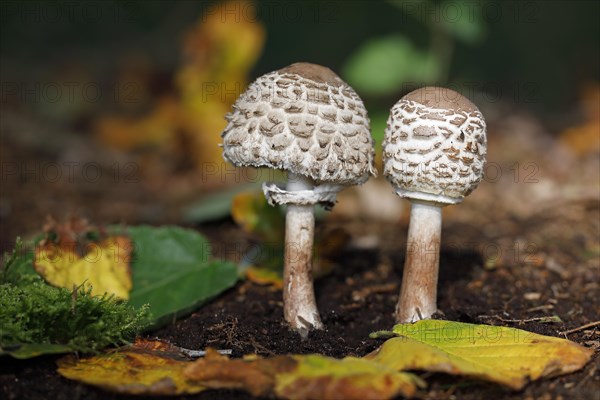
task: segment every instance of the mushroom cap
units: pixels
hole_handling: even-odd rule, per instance
[[[452,90],[438,87],[424,87],[408,94],[398,101],[391,110],[387,123],[383,145],[384,174],[395,187],[398,195],[413,200],[429,201],[444,204],[455,204],[460,202],[477,187],[483,176],[487,144],[486,139],[486,126],[483,116],[475,105],[460,94]]]
[[[371,136],[368,115],[362,101],[353,89],[328,68],[310,63],[296,63],[282,69],[264,75],[255,80],[233,105],[233,111],[226,116],[228,123],[222,134],[225,159],[237,166],[266,167],[283,170],[312,179],[317,184],[351,185],[364,183],[376,171],[374,167],[374,142]]]

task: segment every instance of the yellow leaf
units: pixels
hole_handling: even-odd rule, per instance
[[[248,191],[239,193],[232,199],[231,214],[233,219],[243,230],[249,234],[254,235],[265,241],[270,245],[277,244],[283,245],[284,223],[284,216],[278,207],[273,207],[268,204],[262,191]]]
[[[215,3],[199,17],[197,23],[186,33],[183,45],[184,61],[174,76],[176,91],[174,95],[163,96],[150,105],[150,112],[140,117],[128,116],[105,116],[95,123],[95,131],[102,141],[110,146],[126,151],[141,150],[151,150],[161,157],[152,158],[148,169],[164,159],[174,160],[184,166],[189,162],[199,168],[205,167],[209,162],[219,166],[223,161],[218,146],[221,141],[220,133],[226,126],[224,115],[229,111],[231,105],[246,87],[249,73],[261,53],[265,38],[265,29],[255,14],[256,7],[251,1],[232,0]]]
[[[114,294],[117,298],[128,299],[132,284],[131,272],[129,265],[131,249],[131,242],[128,238],[121,236],[114,236],[96,243],[88,243],[87,248],[88,252],[81,258],[77,253],[77,242],[64,242],[56,243],[46,240],[36,248],[34,268],[47,282],[55,286],[71,289],[75,286],[91,287],[92,295]]]
[[[256,192],[243,192],[236,195],[232,200],[231,213],[233,219],[242,229],[248,233],[253,233],[257,226],[260,219],[260,210],[265,207],[266,201],[262,193]]]
[[[95,129],[102,141],[119,150],[130,151],[143,148],[148,149],[160,149],[164,151],[173,151],[177,145],[175,131],[181,118],[179,104],[175,98],[165,96],[157,101],[152,113],[140,118],[127,117],[107,116],[95,122]]]
[[[399,372],[371,361],[353,357],[348,357],[340,360],[320,355],[294,355],[278,356],[266,359],[260,358],[233,360],[217,355],[212,352],[204,359],[195,362],[184,372],[189,380],[212,388],[244,389],[255,396],[270,396],[274,394],[281,398],[292,399],[377,399],[391,398],[399,394],[410,396],[416,391],[416,384],[421,384],[419,379],[410,374]]]
[[[584,122],[576,126],[570,127],[563,131],[560,136],[560,142],[577,155],[585,155],[599,152],[600,150],[600,90],[600,85],[596,83],[590,83],[583,88],[580,102],[586,118]]]
[[[593,352],[573,342],[563,339],[544,336],[513,328],[433,320],[424,320],[411,324],[399,324],[394,327],[394,332],[401,336],[386,341],[380,349],[365,358],[385,365],[395,370],[422,370],[440,372],[456,375],[462,375],[503,384],[515,390],[521,389],[530,380],[570,373],[583,367],[589,360]]]
[[[386,399],[395,397],[400,394],[406,397],[410,397],[415,393],[417,385],[421,387],[421,381],[414,375],[397,371],[383,364],[379,364],[369,360],[353,357],[347,357],[340,360],[316,354],[293,356],[298,366],[292,370],[278,374],[275,391],[278,396],[289,399]]]
[[[255,14],[256,6],[250,1],[232,0],[217,3],[206,11],[195,27],[187,33],[184,44],[185,63],[178,72],[176,78],[177,87],[181,98],[181,108],[188,125],[186,132],[190,137],[193,154],[199,165],[208,162],[221,163],[222,154],[216,150],[221,141],[220,133],[227,125],[223,117],[230,110],[230,106],[246,87],[248,74],[261,53],[265,38],[265,30]]]
[[[246,270],[246,278],[251,281],[260,285],[271,285],[279,289],[283,289],[283,282],[282,277],[280,271],[276,271],[263,267],[250,266]]]
[[[73,356],[68,356],[58,360],[58,372],[64,377],[120,393],[154,395],[192,394],[200,392],[206,388],[192,382],[188,382],[183,374],[184,370],[190,363],[176,348],[157,341],[138,340],[133,346],[127,347],[118,351],[89,358],[78,359]]]
[[[591,357],[592,351],[566,340],[543,336],[512,328],[467,324],[444,321],[421,321],[414,324],[397,325],[393,331],[401,336],[386,341],[380,349],[364,358],[348,357],[340,360],[320,355],[285,355],[268,358],[254,357],[231,359],[209,349],[205,358],[190,362],[180,348],[157,341],[139,340],[133,345],[107,354],[80,360],[70,357],[59,360],[59,373],[65,377],[122,393],[155,395],[196,393],[209,388],[244,390],[256,396],[292,399],[388,399],[399,395],[410,397],[414,395],[417,387],[424,387],[423,381],[414,375],[400,371],[409,369],[433,371],[472,377],[506,385],[513,389],[521,389],[529,380],[571,372],[581,368]]]

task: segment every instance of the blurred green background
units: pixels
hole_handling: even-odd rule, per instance
[[[591,80],[598,81],[600,68],[599,31],[600,2],[586,0],[580,1],[559,0],[547,1],[477,0],[453,1],[418,0],[362,1],[276,1],[262,0],[253,5],[234,5],[224,12],[242,19],[256,20],[266,28],[266,43],[258,61],[251,70],[251,78],[302,59],[329,66],[355,87],[372,109],[387,109],[409,88],[425,84],[452,82],[465,90],[487,92],[490,99],[514,100],[536,111],[549,114],[573,103],[581,86]],[[146,55],[160,72],[167,73],[176,68],[181,58],[179,43],[184,33],[215,1],[112,1],[72,1],[3,1],[0,45],[3,80],[27,74],[43,74],[43,69],[62,66],[71,59],[93,63],[94,68],[116,68],[119,59],[134,52]]]

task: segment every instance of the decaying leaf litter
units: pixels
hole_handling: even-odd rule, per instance
[[[391,335],[397,335],[363,358],[349,356],[337,359],[316,354],[300,355],[282,355],[265,358],[250,355],[236,361],[218,355],[215,350],[209,350],[204,358],[194,362],[186,361],[178,349],[160,342],[140,341],[122,351],[79,360],[72,356],[58,360],[59,372],[63,376],[121,393],[144,394],[172,394],[195,393],[209,389],[237,389],[244,390],[255,396],[274,396],[287,399],[390,398],[397,396],[412,397],[418,388],[427,388],[426,381],[403,371],[416,370],[447,373],[505,385],[514,390],[522,389],[528,382],[544,377],[556,376],[576,371],[588,362],[594,351],[566,340],[543,336],[511,328],[458,323],[450,321],[423,320],[413,324],[396,325]]]

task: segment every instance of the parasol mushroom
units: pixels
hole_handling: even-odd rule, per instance
[[[283,300],[285,320],[305,337],[310,329],[319,329],[323,327],[316,305],[311,271],[314,228],[314,204],[320,204],[330,209],[335,202],[336,194],[346,186],[361,184],[376,173],[373,164],[374,152],[367,112],[361,100],[353,89],[328,68],[310,63],[296,63],[282,69],[263,75],[253,82],[233,105],[233,111],[226,116],[228,123],[222,135],[223,139],[224,158],[236,166],[266,167],[287,171],[289,180],[284,188],[271,183],[263,183],[263,190],[269,204],[287,204],[285,239]]]
[[[425,87],[407,94],[393,106],[387,124],[383,146],[384,174],[393,185],[398,195],[411,201],[411,208],[406,257],[400,294],[396,309],[396,320],[401,323],[430,318],[437,310],[437,289],[442,213],[442,206],[459,203],[477,187],[483,176],[486,152],[486,126],[483,116],[474,104],[454,90],[437,87]]]

